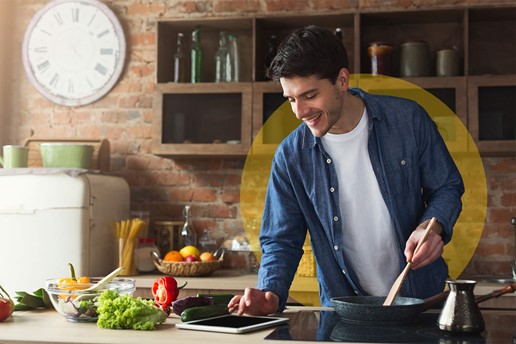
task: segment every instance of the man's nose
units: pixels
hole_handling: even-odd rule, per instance
[[[309,107],[301,101],[297,101],[293,103],[292,104],[292,109],[298,119],[301,119],[306,116],[309,112]]]

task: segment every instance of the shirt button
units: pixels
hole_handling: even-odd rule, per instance
[[[334,193],[333,192],[335,191],[334,187],[330,187],[330,192]]]
[[[342,270],[342,272],[345,276],[346,274],[345,270]]]
[[[405,160],[401,160],[401,162],[400,162],[402,166],[406,165],[406,161]]]
[[[339,249],[338,245],[335,245],[334,248],[335,251],[338,251],[338,247]]]
[[[332,161],[331,160],[331,159],[328,158],[326,161],[329,165]]]
[[[354,290],[354,293],[357,295],[360,293],[356,290]]]
[[[339,219],[336,215],[333,219],[335,222],[339,220]]]

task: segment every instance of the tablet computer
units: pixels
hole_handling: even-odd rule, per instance
[[[266,316],[245,316],[247,315],[240,316],[232,314],[226,315],[180,323],[176,323],[176,327],[182,329],[196,330],[216,332],[233,333],[244,333],[275,326],[288,322],[289,318]]]

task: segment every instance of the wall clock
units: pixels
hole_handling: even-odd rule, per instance
[[[58,104],[68,106],[79,106],[91,103],[99,99],[111,90],[120,76],[124,66],[126,51],[126,43],[123,30],[115,14],[102,2],[95,0],[53,0],[36,13],[32,19],[25,33],[23,45],[23,61],[26,72],[30,81],[39,92],[47,98]]]

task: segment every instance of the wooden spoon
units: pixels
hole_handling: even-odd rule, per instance
[[[399,292],[409,270],[412,265],[412,261],[406,263],[406,266],[400,274],[395,281],[388,294],[382,306],[391,306]],[[435,221],[435,217],[432,217],[426,228],[422,238],[418,243],[414,251],[414,255],[420,247],[426,240],[433,225]]]
[[[124,271],[124,267],[119,267],[113,271],[95,284],[88,288],[81,291],[80,292],[81,294],[76,297],[75,300],[76,302],[81,300],[85,298],[93,298],[99,290],[109,283],[112,280],[122,272]]]

